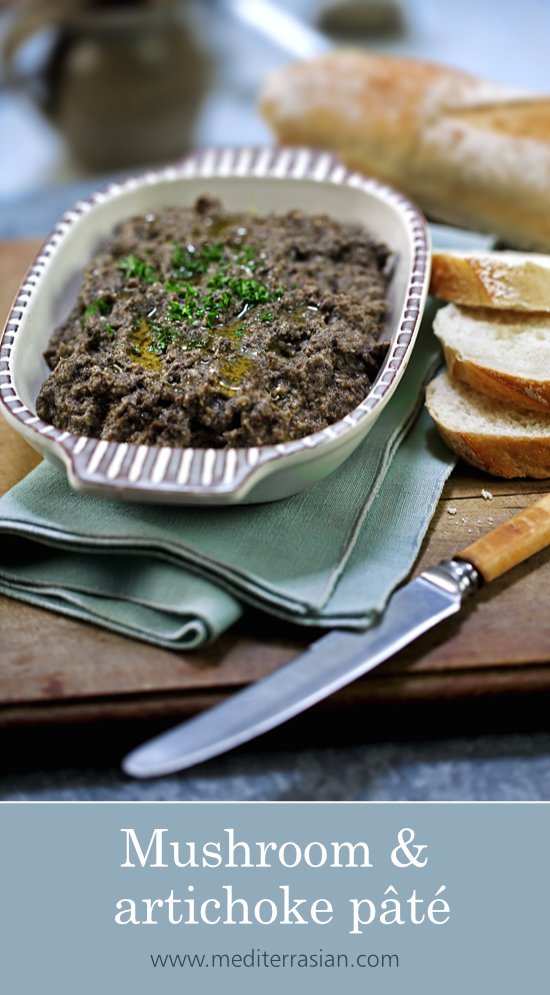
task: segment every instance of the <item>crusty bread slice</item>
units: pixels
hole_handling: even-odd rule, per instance
[[[550,415],[550,314],[522,314],[517,312],[467,308],[450,304],[438,310],[434,322],[434,331],[442,345],[449,373],[452,379],[463,381],[490,397]]]
[[[467,462],[494,475],[507,478],[520,477],[546,478],[550,476],[550,416],[539,415],[521,408],[489,399],[465,384],[452,382],[446,373],[442,373],[429,384],[426,393],[426,405],[441,435],[449,447]]]
[[[550,255],[518,252],[458,251],[442,251],[433,252],[430,292],[434,297],[473,307],[489,307],[497,309],[508,309],[531,312],[550,312]]]

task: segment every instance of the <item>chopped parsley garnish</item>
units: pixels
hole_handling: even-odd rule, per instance
[[[109,322],[105,322],[104,328],[107,333],[110,337],[114,339],[115,337],[115,331]]]
[[[207,272],[211,262],[221,262],[224,254],[223,242],[210,244],[206,243],[198,253],[191,245],[184,249],[180,246],[175,246],[171,259],[174,275],[188,279],[202,275]]]
[[[96,315],[108,315],[112,309],[112,305],[106,300],[102,298],[99,298],[89,304],[84,311],[81,319],[83,323],[90,317]]]
[[[273,289],[251,275],[256,266],[254,259],[257,249],[252,246],[242,246],[233,250],[222,242],[206,243],[198,248],[191,244],[184,246],[173,243],[170,264],[170,272],[164,283],[165,291],[175,296],[167,302],[164,312],[148,323],[150,339],[148,351],[158,354],[165,352],[171,343],[180,339],[183,348],[206,347],[210,339],[201,337],[199,332],[222,334],[227,338],[241,339],[247,329],[241,321],[232,328],[231,321],[260,304],[268,304],[282,297],[285,289],[280,287]],[[128,275],[149,282],[159,278],[154,268],[133,254],[118,262],[119,267]],[[266,308],[258,317],[265,322],[273,320],[275,314]],[[199,335],[187,338],[185,326],[194,326]],[[235,267],[241,267],[245,275],[235,277]]]
[[[218,262],[222,261],[224,254],[224,249],[222,241],[213,244],[205,243],[200,254],[203,260],[207,262]]]
[[[182,322],[183,321],[192,322],[197,316],[197,311],[200,311],[200,317],[203,312],[195,306],[194,298],[190,298],[184,302],[177,300],[171,300],[168,305],[167,314],[170,320]]]
[[[124,272],[127,278],[136,278],[148,283],[153,283],[159,278],[157,273],[152,265],[132,254],[131,254],[118,261],[118,269]]]
[[[233,278],[230,282],[230,286],[233,293],[242,303],[251,305],[272,300],[273,296],[266,286],[255,279],[251,278]]]
[[[222,272],[219,272],[209,278],[208,285],[209,288],[219,289],[227,286],[230,282],[230,278],[227,274]]]
[[[225,312],[233,308],[239,312],[262,303],[268,303],[280,298],[284,291],[280,287],[273,291],[254,277],[236,277],[227,272],[231,262],[225,254],[223,243],[207,243],[198,251],[192,246],[175,246],[171,257],[172,275],[165,285],[167,292],[178,294],[178,299],[169,301],[166,314],[171,322],[202,324],[211,329],[220,324]],[[256,250],[250,245],[239,250],[237,258],[240,265],[246,263],[249,267]],[[205,292],[191,282],[195,278],[209,273]],[[272,320],[273,313],[266,310],[261,317],[264,321]],[[211,264],[217,264],[216,271],[210,275]]]
[[[176,326],[157,322],[151,322],[149,328],[153,344],[149,346],[149,351],[159,354],[165,352],[168,346],[176,339],[180,337],[180,331]]]
[[[237,257],[239,263],[250,270],[254,270],[257,264],[254,260],[255,250],[254,246],[245,246],[238,252]]]

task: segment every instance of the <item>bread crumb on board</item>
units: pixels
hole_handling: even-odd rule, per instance
[[[450,507],[447,509],[447,513],[451,516],[455,516],[457,513],[457,508],[455,507]]]
[[[481,491],[481,495],[484,500],[488,501],[492,501],[493,499],[493,495],[490,491],[486,489],[482,489]]]

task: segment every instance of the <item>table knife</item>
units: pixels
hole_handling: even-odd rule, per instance
[[[306,651],[272,673],[222,703],[150,740],[130,753],[121,763],[126,774],[139,778],[157,777],[185,769],[228,751],[278,726],[368,672],[431,628],[460,611],[465,603],[478,589],[550,544],[550,495],[546,495],[451,558],[427,569],[392,595],[381,617],[365,632],[335,630],[312,643]]]
[[[301,18],[294,15],[292,11],[268,0],[216,0],[216,6],[244,25],[254,30],[295,58],[300,59],[311,58],[331,50],[333,46],[329,39]]]

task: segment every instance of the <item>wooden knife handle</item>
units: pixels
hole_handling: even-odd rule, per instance
[[[546,495],[457,554],[457,558],[467,560],[475,567],[486,581],[491,581],[531,556],[550,545],[550,495]]]

